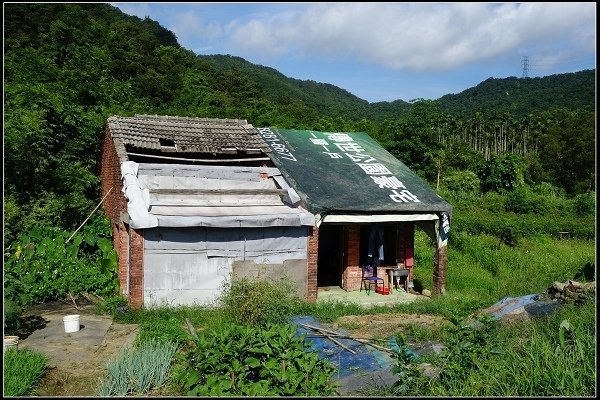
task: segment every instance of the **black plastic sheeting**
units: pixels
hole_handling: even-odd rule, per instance
[[[444,212],[451,214],[452,206],[441,198],[426,182],[364,132],[354,132],[350,133],[307,131],[271,128],[257,128],[263,138],[273,150],[269,156],[280,170],[288,183],[298,192],[310,212],[323,214],[339,212],[348,213],[439,213]]]

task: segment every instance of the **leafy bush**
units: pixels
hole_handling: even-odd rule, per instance
[[[4,384],[4,395],[9,397],[26,395],[33,389],[47,368],[48,359],[44,354],[28,349],[18,349],[16,350],[10,349],[5,351],[4,356],[3,376]]]
[[[16,242],[12,243],[5,259],[5,297],[21,305],[26,305],[59,299],[87,292],[103,296],[112,295],[118,286],[117,269],[117,256],[112,244],[110,226],[106,218],[99,218],[87,225],[69,241],[70,232],[50,227],[37,227],[25,234],[21,234]]]
[[[429,379],[424,375],[422,370],[417,366],[415,364],[418,358],[408,347],[406,344],[406,340],[402,334],[398,334],[396,338],[399,348],[398,352],[395,354],[396,358],[396,363],[392,368],[391,372],[398,375],[398,381],[393,384],[393,391],[395,396],[404,396],[415,395],[421,391],[423,387],[425,387]]]
[[[440,382],[442,385],[447,384],[450,386],[462,382],[470,371],[480,368],[486,360],[497,354],[501,353],[497,347],[497,341],[496,328],[497,322],[494,317],[486,315],[482,315],[473,324],[467,325],[460,319],[452,319],[453,325],[448,328],[449,335],[442,353],[442,370],[440,374]]]
[[[150,340],[133,347],[123,349],[116,360],[107,364],[108,376],[103,382],[98,392],[98,396],[124,396],[130,394],[141,395],[162,386],[168,378],[172,359],[178,349],[178,345],[170,342]]]
[[[480,185],[480,180],[474,172],[467,170],[463,171],[457,171],[450,173],[445,177],[443,179],[443,183],[450,191],[462,193],[479,193]]]
[[[290,282],[283,280],[273,283],[254,279],[244,278],[238,281],[234,281],[225,291],[220,300],[222,305],[226,311],[230,313],[234,321],[240,324],[257,325],[265,325],[269,323],[278,323],[285,322],[291,315],[293,311],[298,305],[298,298],[294,296],[295,290]]]
[[[309,351],[310,345],[304,341],[305,337],[297,337],[294,326],[287,325],[268,325],[264,327],[229,324],[216,331],[201,335],[192,349],[186,354],[184,362],[175,378],[186,396],[326,396],[336,394],[336,387],[331,379],[336,369],[328,360],[320,360],[317,353]]]
[[[589,192],[585,193],[576,195],[573,201],[573,211],[575,216],[578,217],[594,216],[595,211],[596,209],[595,192]]]
[[[472,234],[489,234],[501,238],[502,232],[509,227],[517,237],[525,237],[535,235],[549,235],[554,237],[558,237],[560,231],[569,231],[574,238],[591,239],[595,237],[595,221],[591,218],[582,218],[564,217],[553,215],[536,215],[532,214],[518,215],[511,213],[496,212],[488,211],[473,211],[462,213],[457,212],[453,213],[453,228],[454,232],[460,231]]]
[[[4,332],[13,332],[20,328],[21,322],[21,315],[22,309],[14,301],[4,299],[4,312],[3,316]]]
[[[543,214],[549,212],[549,205],[545,196],[535,194],[526,186],[519,186],[507,194],[505,205],[505,210],[509,212],[513,212],[517,214]]]
[[[119,312],[121,313],[127,310],[128,303],[127,299],[123,296],[119,295],[110,296],[102,300],[95,305],[95,311],[100,314],[109,314],[113,316]]]
[[[493,156],[488,160],[480,164],[476,169],[477,174],[480,180],[482,192],[495,191],[497,192],[510,191],[523,182],[522,169],[522,161],[516,154],[506,153],[506,154]]]

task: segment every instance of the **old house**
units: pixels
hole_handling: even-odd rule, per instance
[[[333,133],[255,128],[243,120],[233,120],[137,115],[133,117],[112,116],[107,120],[102,148],[100,170],[105,209],[112,223],[115,247],[118,251],[120,288],[132,307],[187,304],[210,304],[222,291],[227,282],[247,276],[276,280],[284,276],[294,283],[300,296],[315,301],[318,286],[338,285],[347,290],[359,290],[362,264],[369,254],[371,232],[378,232],[382,265],[413,266],[413,238],[415,225],[427,232],[436,244],[434,291],[444,293],[446,240],[451,207],[412,172],[364,133]]]

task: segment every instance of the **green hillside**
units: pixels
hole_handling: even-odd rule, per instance
[[[512,77],[499,79],[490,78],[473,87],[458,94],[448,94],[438,99],[440,109],[450,114],[472,114],[476,112],[494,111],[500,113],[508,112],[515,116],[523,116],[537,111],[558,108],[595,110],[595,99],[596,81],[595,70],[586,70],[574,73],[558,74],[544,77],[528,78],[520,78]]]
[[[251,63],[242,58],[229,55],[212,55],[208,56],[199,56],[199,58],[206,61],[218,70],[227,71],[234,71],[248,78],[257,84],[261,89],[262,93],[266,99],[279,104],[299,103],[317,110],[320,115],[353,119],[369,117],[374,117],[374,110],[366,100],[362,100],[345,90],[330,84],[316,82],[312,80],[302,80],[286,77],[275,69]]]

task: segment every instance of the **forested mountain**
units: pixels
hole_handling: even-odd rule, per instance
[[[272,68],[250,63],[242,58],[229,55],[209,55],[198,57],[206,61],[218,70],[234,72],[250,79],[260,87],[265,98],[279,104],[299,103],[314,109],[321,115],[354,119],[372,116],[373,111],[368,102],[357,97],[345,90],[330,84],[317,82],[310,80],[300,80],[287,77]]]
[[[509,190],[518,184],[549,184],[572,195],[595,189],[595,71],[528,79],[490,79],[472,89],[434,101],[369,103],[333,85],[287,78],[271,68],[253,65],[238,57],[224,56],[198,56],[178,45],[175,35],[152,20],[128,16],[109,4],[93,3],[4,3],[4,223],[5,243],[19,233],[40,225],[75,229],[100,200],[99,182],[96,168],[104,124],[110,115],[150,114],[245,119],[257,127],[269,126],[327,131],[365,131],[412,169],[435,186],[461,187],[467,178],[482,190]]]
[[[439,106],[442,111],[453,114],[471,114],[493,110],[498,113],[510,113],[516,117],[520,117],[537,111],[558,108],[565,108],[573,110],[580,109],[595,111],[595,101],[596,81],[595,70],[586,70],[574,73],[558,74],[544,77],[526,78],[520,78],[512,77],[500,79],[490,78],[477,85],[458,94],[448,94],[438,99]]]

